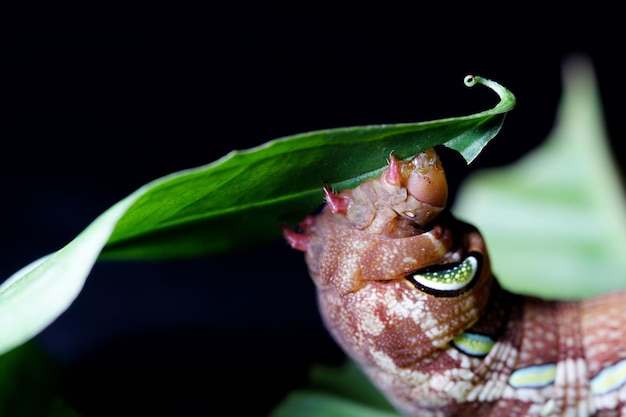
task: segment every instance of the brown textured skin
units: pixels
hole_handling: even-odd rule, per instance
[[[301,236],[306,237],[306,261],[317,288],[320,313],[327,328],[337,342],[358,364],[395,407],[407,416],[599,416],[626,416],[626,293],[616,293],[577,302],[555,302],[513,295],[500,288],[490,270],[488,254],[481,236],[475,228],[457,220],[444,210],[447,192],[443,170],[434,151],[430,150],[410,162],[400,162],[397,170],[392,166],[378,178],[338,195],[348,201],[347,211],[341,213],[326,209],[307,224]],[[483,254],[481,276],[472,288],[454,297],[442,297],[422,292],[405,277],[412,272],[433,264],[444,264],[461,260],[471,251]],[[480,355],[469,354],[451,343],[454,337],[466,331],[487,336],[495,342],[487,354]],[[531,375],[538,384],[528,385],[526,375]]]

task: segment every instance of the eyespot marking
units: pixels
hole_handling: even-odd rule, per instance
[[[488,336],[476,333],[464,332],[455,337],[450,344],[460,351],[470,356],[477,357],[485,357],[494,345],[495,341]]]
[[[456,296],[470,289],[475,284],[475,279],[480,275],[481,263],[481,255],[472,251],[464,260],[459,263],[453,264],[438,265],[414,272],[406,277],[420,290],[439,297],[449,297]]]
[[[601,395],[617,389],[626,384],[626,359],[622,359],[622,360],[600,371],[590,382],[590,388],[593,395]]]
[[[552,363],[539,365],[529,366],[514,370],[508,380],[509,385],[515,388],[541,388],[549,385],[554,382],[556,374],[556,364]]]

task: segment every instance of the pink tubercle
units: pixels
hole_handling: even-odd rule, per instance
[[[327,206],[333,214],[346,214],[348,210],[349,200],[346,198],[335,194],[325,185],[323,185],[323,189]]]
[[[383,179],[390,185],[398,185],[400,182],[400,172],[399,168],[398,163],[395,157],[391,154],[390,156],[388,169],[383,173]]]
[[[283,236],[289,245],[293,248],[300,251],[305,252],[307,251],[309,243],[311,239],[311,235],[299,233],[291,229],[286,226],[282,226]]]

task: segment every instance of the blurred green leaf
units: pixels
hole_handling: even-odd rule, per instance
[[[319,365],[312,366],[308,388],[292,392],[275,410],[270,413],[269,417],[280,417],[295,416],[318,417],[327,416],[340,417],[357,416],[386,417],[401,417],[378,390],[373,385],[357,365],[352,360],[347,360],[344,364],[338,367]]]
[[[309,388],[318,391],[322,391],[364,404],[381,410],[396,411],[382,394],[369,380],[355,362],[348,359],[345,363],[338,367],[327,366],[319,364],[312,367],[310,373],[310,381]]]
[[[453,210],[457,216],[477,226],[485,236],[495,274],[503,285],[514,292],[555,299],[570,299],[586,297],[626,286],[626,202],[603,123],[601,103],[591,63],[586,57],[577,56],[565,61],[563,69],[564,92],[555,126],[547,140],[538,148],[510,167],[487,170],[468,178],[459,193]]]
[[[396,412],[377,409],[367,405],[330,394],[311,391],[293,391],[270,415],[270,417],[360,417],[403,417]]]
[[[33,342],[29,342],[0,357],[0,416],[23,417],[39,416],[44,417],[79,417],[78,413],[67,405],[62,398],[58,383],[61,372],[57,363],[50,358]]]

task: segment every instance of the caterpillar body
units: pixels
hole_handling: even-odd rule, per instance
[[[325,186],[326,205],[319,215],[307,217],[296,231],[284,228],[284,236],[291,246],[304,252],[309,272],[316,286],[320,314],[330,334],[398,410],[408,416],[497,416],[518,417],[541,416],[626,416],[626,292],[618,292],[578,301],[552,301],[513,294],[502,288],[492,274],[485,242],[476,228],[457,219],[446,208],[448,189],[444,171],[434,148],[406,161],[398,161],[391,155],[388,168],[377,178],[368,180],[353,189],[335,194]]]

